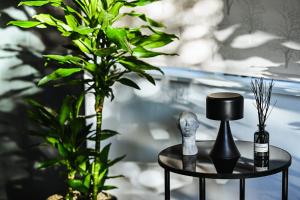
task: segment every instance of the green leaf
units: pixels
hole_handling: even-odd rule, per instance
[[[175,54],[171,54],[159,52],[150,51],[142,47],[137,47],[133,49],[133,53],[132,55],[139,58],[147,58],[163,55],[177,55]]]
[[[101,169],[101,164],[102,163],[98,162],[98,160],[94,160],[94,162],[92,164],[92,169],[94,169],[94,173],[99,174],[99,173]]]
[[[117,81],[124,85],[134,88],[140,90],[140,88],[136,83],[129,79],[125,78],[122,78]]]
[[[82,181],[78,179],[71,179],[69,180],[68,181],[68,185],[73,188],[77,189],[81,189],[82,187]]]
[[[144,37],[141,31],[141,29],[137,28],[133,28],[135,29],[128,29],[127,32],[127,37],[130,43],[134,44],[134,45]]]
[[[85,94],[83,92],[77,99],[75,106],[75,111],[77,118],[80,112],[81,107],[84,99]]]
[[[89,16],[88,6],[85,1],[79,0],[73,0],[74,3],[83,11],[86,16]]]
[[[98,24],[96,23],[95,22],[94,26],[96,26],[99,24],[101,25],[101,29],[104,30],[106,30],[108,26],[109,27],[112,23],[113,19],[116,17],[112,15],[112,14],[107,11],[103,9],[102,9],[100,13],[99,12],[99,16],[95,17],[97,18],[97,21],[95,20],[97,22],[98,20]]]
[[[118,133],[118,132],[110,130],[102,130],[100,136],[100,141],[102,141],[110,138],[120,133]],[[88,139],[93,141],[97,141],[95,140],[97,139],[95,135],[90,136]]]
[[[52,6],[57,7],[61,7],[63,2],[63,0],[50,0]]]
[[[107,2],[108,7],[110,7],[118,2],[117,0],[106,0]]]
[[[70,34],[69,30],[70,31],[72,31],[72,30],[69,25],[66,24],[62,21],[57,19],[51,15],[50,14],[46,14],[42,13],[43,14],[39,14],[32,17],[35,19],[36,19],[42,23],[51,26],[55,27],[57,30],[61,32],[63,36],[69,36]]]
[[[63,144],[59,143],[58,142],[57,147],[59,153],[62,157],[66,157],[67,159],[68,155],[68,152],[66,148],[65,148]]]
[[[86,70],[91,73],[95,72],[97,67],[97,65],[93,63],[85,62],[84,66],[83,66],[85,70]]]
[[[39,163],[37,167],[38,169],[42,169],[50,167],[58,164],[61,160],[59,159],[51,159],[53,160],[44,161]]]
[[[108,26],[106,30],[106,33],[107,37],[119,47],[128,52],[132,52],[131,51],[129,44],[127,40],[127,32],[125,28],[114,28],[110,26]]]
[[[108,185],[106,185],[102,187],[102,190],[106,191],[109,190],[117,189],[119,187]]]
[[[117,50],[118,49],[114,47],[110,47],[108,48],[104,48],[98,49],[94,51],[95,55],[100,56],[98,57],[102,57],[110,55],[113,53],[115,53]]]
[[[138,38],[134,38],[130,40],[130,44],[131,43],[136,46],[139,46],[144,48],[149,49],[157,48],[165,46],[172,42],[178,37],[174,36],[176,35],[159,32],[157,32],[149,36],[143,36]]]
[[[95,30],[93,29],[88,27],[81,26],[77,27],[76,29],[76,27],[72,29],[77,33],[78,33],[82,35],[86,35],[90,34]]]
[[[151,26],[159,28],[166,27],[161,23],[156,21],[148,17],[144,14],[142,13],[138,13],[133,11],[129,13],[124,13],[124,15],[135,17],[137,17],[146,22]]]
[[[107,179],[111,179],[120,178],[124,178],[126,176],[122,175],[117,175],[113,176],[108,176]]]
[[[72,97],[67,95],[64,99],[62,105],[60,109],[59,116],[58,114],[59,121],[61,125],[65,125],[64,124],[70,117],[70,115],[72,111],[72,104],[73,100]]]
[[[62,64],[68,63],[69,64],[78,64],[83,61],[83,59],[79,57],[71,55],[61,56],[63,55],[45,55],[43,56],[50,60],[54,60]]]
[[[54,18],[49,14],[37,14],[39,15],[35,15],[31,18],[33,18],[43,23],[47,24],[51,26],[56,26],[56,23],[55,18]]]
[[[27,101],[30,106],[31,104],[31,109],[29,109],[28,113],[30,118],[34,121],[38,123],[39,123],[39,125],[56,130],[60,128],[60,126],[57,120],[57,113],[53,110],[49,108],[44,106],[33,100],[30,99]],[[47,136],[52,136],[56,134],[56,132],[51,133],[53,134],[47,133],[49,134],[44,133],[46,137]]]
[[[155,70],[159,71],[163,74],[164,74],[162,70],[159,68],[151,65],[143,61],[139,60],[135,57],[131,56],[127,57],[124,57],[119,59],[118,62],[131,71],[136,73],[141,76],[145,78],[154,85],[155,85],[155,81],[152,76],[146,73],[145,71],[150,70]]]
[[[34,1],[32,0],[30,1],[22,1],[17,5],[19,6],[23,5],[27,6],[38,7],[46,5],[50,3],[53,4],[51,5],[57,7],[61,5],[62,0],[38,0]]]
[[[158,1],[160,0],[136,0],[128,2],[129,1],[124,0],[122,1],[126,3],[124,4],[129,7],[144,6],[151,3]]]
[[[113,4],[114,5],[110,8],[109,13],[111,13],[113,17],[114,18],[115,18],[119,15],[120,11],[120,10],[124,5],[124,3],[120,2],[115,2],[117,3]]]
[[[145,78],[151,83],[154,85],[156,85],[154,78],[150,75],[145,72],[141,72],[140,75]]]
[[[88,53],[92,52],[89,50],[91,49],[88,44],[87,44],[81,40],[73,40],[74,43],[82,52],[90,54]]]
[[[110,167],[124,159],[126,156],[127,155],[122,155],[124,156],[121,156],[109,162],[108,166],[109,164],[109,168]]]
[[[101,188],[103,186],[107,176],[108,172],[108,168],[107,164],[102,162],[101,160],[95,159],[93,163],[92,162],[93,175],[95,180],[94,184],[99,188]]]
[[[89,132],[89,127],[87,127],[85,123],[85,119],[83,118],[74,118],[76,119],[71,119],[69,125],[67,126],[70,126],[70,133],[68,134],[68,138],[70,138],[70,142],[72,145],[72,146],[76,148],[80,146],[80,143],[81,145],[84,139],[85,141],[86,137],[86,136]],[[74,115],[73,112],[72,114]]]
[[[47,4],[50,3],[48,0],[43,0],[45,1],[23,1],[18,4],[18,6],[24,5],[29,6],[35,6],[39,7]]]
[[[77,28],[78,24],[79,24],[76,18],[69,12],[65,11],[66,15],[65,13],[65,18],[67,22],[67,23],[73,30]]]
[[[71,86],[76,86],[92,82],[94,81],[91,79],[86,79],[84,80],[80,79],[76,79],[74,80],[65,80],[64,82],[56,83],[53,84],[53,87],[59,87],[68,85]]]
[[[46,141],[52,145],[54,145],[58,143],[58,139],[53,137],[46,137]]]
[[[108,169],[109,168],[105,167],[100,170],[102,170],[98,177],[97,176],[98,181],[97,179],[97,184],[99,187],[103,187],[102,186],[104,183],[106,179],[106,177],[108,173]]]
[[[107,163],[108,159],[108,155],[110,150],[111,144],[111,143],[107,145],[102,149],[102,151],[100,153],[99,158],[100,156],[100,160],[104,163]]]
[[[163,75],[163,71],[159,68],[152,65],[143,61],[137,59],[137,58],[133,56],[129,56],[127,57],[123,57],[118,60],[118,62],[124,66],[126,68],[127,68],[132,71],[137,72],[142,72],[146,70],[155,70],[160,71]]]
[[[88,189],[89,188],[90,188],[91,179],[91,175],[89,174],[85,176],[83,182],[83,186]]]
[[[105,140],[118,134],[120,134],[118,132],[110,130],[102,130],[101,133],[100,138],[101,142],[103,140]]]
[[[23,28],[30,28],[35,27],[42,24],[40,23],[42,22],[32,21],[10,21],[8,24],[8,25],[12,25],[17,26]]]
[[[75,162],[78,167],[80,170],[81,171],[85,172],[87,168],[87,163],[86,165],[87,161],[86,162],[87,158],[84,156],[79,156],[76,160],[76,162]]]
[[[87,25],[89,25],[89,21],[84,17],[77,11],[71,7],[69,6],[65,6],[65,10],[67,10],[67,11],[76,15],[83,21],[85,21],[83,22]]]
[[[82,71],[82,69],[80,68],[60,68],[56,70],[52,73],[42,78],[38,83],[39,86],[43,85],[49,82],[49,81],[53,81],[66,77],[70,76],[74,74]]]
[[[107,10],[108,7],[107,0],[101,0],[103,7],[104,10]],[[94,7],[98,6],[97,5],[98,0],[92,0],[92,2],[96,2],[94,4],[96,5]],[[96,12],[96,9],[95,10]]]

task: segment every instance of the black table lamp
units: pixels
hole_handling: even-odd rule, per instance
[[[240,154],[234,142],[233,137],[231,133],[229,122],[231,120],[237,120],[243,118],[244,108],[244,98],[240,94],[234,93],[227,93],[213,93],[208,95],[206,101],[206,118],[214,120],[221,120],[219,131],[214,145],[210,153],[210,157],[213,159],[214,163],[222,165],[222,162],[228,162],[232,163],[238,160],[240,156]],[[225,171],[233,170],[231,168]]]

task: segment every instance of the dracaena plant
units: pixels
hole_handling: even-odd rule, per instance
[[[53,109],[42,105],[34,100],[30,100],[29,103],[31,107],[28,112],[30,117],[38,126],[34,126],[30,132],[31,134],[41,138],[49,145],[56,149],[58,153],[56,157],[49,160],[43,161],[40,163],[39,168],[46,168],[56,166],[62,166],[66,172],[66,181],[69,186],[65,199],[69,200],[73,199],[75,190],[82,192],[83,194],[88,190],[91,176],[88,171],[89,152],[84,148],[84,144],[91,130],[91,124],[86,126],[85,117],[79,115],[79,112],[82,102],[83,97],[76,100],[70,96],[66,96],[59,111],[57,112]],[[80,176],[80,181],[78,178]]]
[[[65,196],[65,200],[82,199],[89,199],[91,192],[91,185],[93,173],[93,164],[90,159],[90,157],[98,153],[92,149],[84,148],[86,141],[94,139],[92,124],[86,124],[86,118],[91,117],[82,115],[79,114],[83,99],[83,95],[77,98],[70,96],[66,96],[59,111],[50,108],[42,105],[34,100],[28,100],[31,108],[28,112],[31,119],[39,125],[39,126],[31,130],[30,133],[35,136],[41,137],[46,143],[56,149],[58,153],[55,158],[49,160],[43,161],[39,164],[39,168],[45,168],[57,166],[60,166],[64,168],[66,172],[65,176],[68,187],[68,190]],[[113,186],[105,185],[105,180],[108,178],[115,178],[121,176],[107,177],[108,168],[118,162],[122,157],[117,158],[113,160],[109,160],[109,156],[110,144],[107,144],[97,156],[99,156],[102,163],[107,163],[99,169],[99,174],[104,177],[98,186],[104,190],[116,188]],[[105,140],[118,133],[108,130],[103,130],[100,140]]]
[[[65,14],[61,18],[50,13],[41,13],[34,16],[28,21],[13,21],[9,24],[24,28],[51,28],[56,30],[61,33],[61,36],[68,39],[69,44],[64,46],[68,49],[68,55],[43,55],[47,60],[45,64],[53,68],[53,72],[47,75],[40,80],[38,85],[53,84],[85,84],[87,87],[83,93],[93,92],[95,98],[96,128],[93,139],[95,141],[94,154],[91,155],[91,172],[90,191],[92,194],[92,199],[96,199],[98,193],[106,189],[104,183],[108,176],[108,159],[101,159],[101,152],[105,149],[101,145],[101,138],[103,134],[114,135],[114,132],[106,132],[102,130],[102,115],[104,100],[107,97],[113,99],[114,97],[112,86],[117,82],[136,89],[140,89],[138,85],[126,75],[133,73],[155,84],[155,81],[148,71],[155,70],[162,72],[159,68],[148,63],[143,58],[148,58],[163,55],[169,55],[154,49],[168,45],[177,37],[174,35],[163,32],[164,25],[146,16],[145,14],[137,12],[135,8],[141,6],[157,1],[158,0],[50,0],[29,0],[20,2],[19,6],[30,6],[34,7],[49,6],[59,10]],[[142,21],[141,25],[133,27],[120,27],[115,24],[124,17],[130,17]],[[126,8],[129,12],[120,12],[121,8]],[[88,76],[78,76],[84,73]]]

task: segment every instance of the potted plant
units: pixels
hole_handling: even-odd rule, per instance
[[[155,84],[155,81],[148,71],[155,70],[162,72],[159,68],[148,63],[140,59],[163,55],[171,55],[166,53],[156,51],[152,50],[164,46],[172,42],[176,37],[175,35],[166,33],[161,30],[165,25],[148,17],[145,14],[134,11],[137,6],[143,6],[158,0],[73,0],[69,1],[63,0],[26,0],[20,2],[19,6],[30,6],[34,7],[49,6],[64,13],[63,18],[59,18],[52,14],[48,13],[41,13],[33,16],[31,21],[12,21],[8,24],[24,28],[53,28],[61,33],[62,37],[68,38],[69,44],[63,47],[68,49],[69,54],[65,55],[58,54],[44,55],[47,61],[44,63],[54,67],[53,72],[42,78],[38,83],[39,86],[53,83],[61,85],[76,84],[85,84],[86,88],[81,94],[79,99],[84,98],[85,93],[93,93],[95,97],[96,129],[91,137],[85,137],[86,140],[93,140],[95,145],[93,150],[88,151],[88,158],[86,172],[91,177],[87,178],[80,171],[78,181],[73,182],[79,183],[88,182],[88,186],[86,191],[80,191],[89,194],[84,198],[96,200],[99,193],[115,187],[105,186],[105,181],[108,177],[108,168],[114,163],[122,159],[123,156],[118,158],[111,163],[107,157],[110,145],[103,147],[101,141],[115,135],[116,131],[106,130],[102,130],[102,116],[104,101],[105,98],[114,99],[112,87],[116,82],[132,87],[136,89],[140,89],[138,85],[125,75],[133,73]],[[142,25],[135,27],[118,27],[114,24],[126,16],[136,18],[144,22]],[[124,7],[132,9],[126,13],[120,11]],[[70,187],[78,189],[78,185],[69,183]],[[84,72],[88,76],[83,76]]]
[[[91,128],[91,124],[86,125],[85,116],[80,116],[79,113],[83,98],[76,99],[70,96],[66,96],[58,112],[48,107],[44,106],[33,100],[29,100],[30,108],[28,111],[29,116],[37,126],[33,126],[30,131],[31,134],[42,138],[46,143],[56,149],[58,153],[55,158],[44,161],[39,164],[38,168],[46,168],[56,166],[62,166],[65,171],[64,175],[69,186],[64,199],[75,199],[79,192],[81,192],[83,197],[88,188],[90,175],[87,170],[89,157],[89,152],[84,148],[84,144],[92,131]],[[48,199],[60,199],[63,197],[59,195],[55,195]],[[83,180],[77,180],[79,175]]]

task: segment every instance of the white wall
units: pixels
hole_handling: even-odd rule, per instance
[[[177,127],[177,119],[180,113],[185,110],[195,112],[202,123],[197,133],[197,139],[215,139],[219,124],[218,122],[206,119],[205,114],[205,100],[208,93],[223,91],[231,91],[241,93],[245,98],[245,117],[240,120],[231,122],[232,131],[235,139],[253,141],[253,134],[256,130],[257,118],[252,95],[249,90],[249,83],[250,79],[244,78],[189,71],[184,70],[180,71],[175,70],[178,75],[193,74],[192,78],[178,78],[167,75],[160,80],[155,87],[142,80],[137,81],[143,90],[138,91],[119,85],[115,86],[115,93],[116,97],[114,102],[106,101],[104,113],[104,126],[122,133],[113,139],[113,148],[112,157],[127,153],[126,161],[131,161],[147,163],[156,162],[158,153],[168,146],[180,143],[181,139],[180,133]],[[267,122],[267,129],[270,134],[270,143],[287,150],[293,155],[293,161],[290,171],[289,189],[290,195],[290,200],[295,200],[300,198],[300,174],[299,170],[300,164],[300,149],[299,145],[300,137],[300,100],[296,93],[287,93],[285,90],[286,84],[298,90],[299,85],[291,83],[275,82],[275,91],[273,95],[273,100],[277,102]],[[247,181],[247,191],[248,199],[254,200],[259,198],[254,195],[264,194],[263,200],[280,199],[281,191],[281,175],[276,175],[264,179],[260,178]],[[230,190],[234,189],[230,180],[224,187]],[[217,196],[208,193],[208,197],[214,200]],[[221,199],[226,200],[231,200],[232,196],[225,196]],[[87,109],[90,109],[91,101],[87,101]],[[169,69],[169,75],[172,70]],[[214,192],[217,190],[210,190]]]

